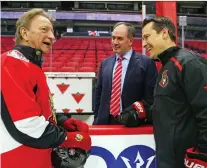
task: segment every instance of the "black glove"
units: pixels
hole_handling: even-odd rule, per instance
[[[89,157],[89,153],[83,150],[79,149],[71,149],[59,147],[55,149],[54,148],[51,154],[51,158],[53,167],[56,168],[83,168],[85,164],[88,157]]]
[[[134,103],[129,107],[125,109],[117,116],[116,117],[116,118],[119,122],[123,124],[127,127],[137,127],[146,120],[147,117],[146,108],[149,109],[150,106],[144,101],[138,101]]]

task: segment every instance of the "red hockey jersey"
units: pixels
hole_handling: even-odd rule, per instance
[[[30,47],[20,46],[17,50],[15,49],[1,55],[1,70],[2,74],[1,87],[1,105],[0,131],[1,139],[0,137],[1,149],[1,163],[3,168],[51,168],[51,152],[52,148],[56,147],[63,142],[66,136],[66,131],[52,123],[49,119],[52,117],[51,110],[49,94],[49,89],[47,84],[45,75],[41,68],[30,61],[25,55],[27,54],[34,58],[40,54],[38,51]]]

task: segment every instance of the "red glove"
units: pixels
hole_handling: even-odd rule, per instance
[[[142,102],[138,101],[132,104],[132,105],[135,110],[136,110],[139,115],[140,120],[141,119],[145,119],[146,117],[146,111],[144,106]]]
[[[184,161],[184,163],[186,167],[187,168],[207,168],[207,154],[201,153],[197,150],[194,148],[190,148],[188,149],[187,149]]]
[[[60,145],[61,147],[70,148],[78,148],[83,150],[88,151],[91,149],[91,140],[90,136],[86,133],[82,132],[67,132],[67,135],[65,141]]]
[[[75,131],[88,133],[89,130],[89,126],[85,123],[80,120],[77,120],[70,118],[68,119],[63,123],[63,127],[66,129],[68,130],[66,131]]]

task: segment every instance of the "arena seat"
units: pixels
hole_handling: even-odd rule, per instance
[[[76,71],[87,72],[87,70],[97,72],[103,59],[115,54],[113,53],[111,46],[111,38],[105,38],[77,37],[70,37],[68,38],[61,38],[54,43],[52,48],[52,52],[44,55],[45,62],[43,64],[44,71],[50,71],[47,66],[50,66],[52,60],[52,66],[53,66],[52,70],[53,72],[62,70],[62,67],[65,73],[67,69],[72,72]],[[195,52],[199,52],[203,57],[207,59],[207,41],[202,41],[186,40],[185,45],[187,50],[192,50]],[[11,49],[14,45],[14,36],[1,36],[1,54]],[[138,53],[142,53],[142,43],[141,39],[135,39],[133,45],[133,49]],[[158,71],[162,66],[156,63]],[[88,70],[87,66],[91,66]]]
[[[95,63],[96,62],[96,58],[91,58],[85,57],[84,60],[84,62],[90,62]]]
[[[69,57],[66,57],[62,56],[55,59],[56,62],[64,62],[64,64],[67,60],[68,62]]]
[[[75,72],[76,70],[76,68],[74,67],[61,67],[60,70],[62,72]]]
[[[78,71],[81,72],[95,72],[95,68],[91,67],[80,67]]]
[[[95,68],[96,67],[96,63],[94,62],[86,62],[82,63],[81,67],[91,67]]]
[[[73,62],[69,61],[71,62],[67,62],[66,61],[65,66],[70,67],[75,67],[75,68],[79,67],[80,63],[78,62]]]
[[[58,70],[58,68],[56,67],[44,67],[42,68],[44,72],[57,72]]]
[[[201,54],[201,56],[205,58],[207,61],[207,54]]]

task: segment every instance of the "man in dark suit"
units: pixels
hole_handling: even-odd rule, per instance
[[[112,46],[113,50],[116,54],[102,61],[100,68],[95,90],[95,99],[94,120],[93,125],[105,125],[109,124],[114,125],[120,124],[113,118],[116,116],[122,111],[137,101],[145,100],[150,106],[153,102],[153,91],[155,86],[157,74],[157,70],[154,61],[150,60],[147,56],[136,54],[132,47],[133,42],[135,37],[135,28],[131,24],[123,22],[118,22],[114,27],[112,34]]]

